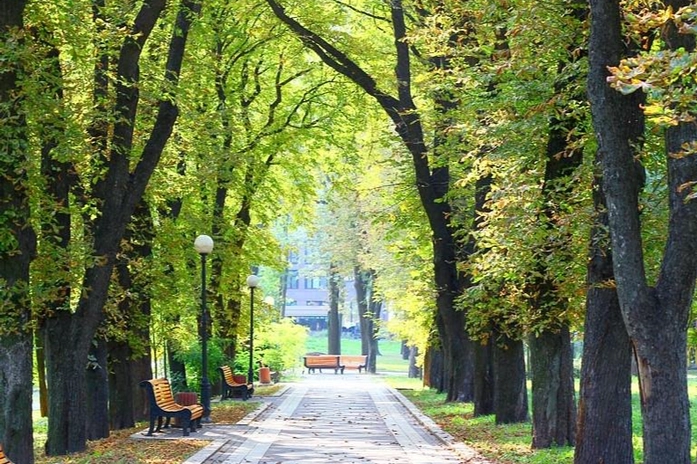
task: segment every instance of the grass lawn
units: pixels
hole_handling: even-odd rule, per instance
[[[418,380],[399,377],[390,377],[386,380],[392,386],[399,389],[408,398],[425,414],[434,420],[442,428],[458,440],[476,449],[483,455],[502,464],[573,464],[573,447],[565,447],[543,450],[531,450],[531,423],[512,425],[495,425],[493,416],[473,417],[473,405],[469,403],[445,403],[445,395],[429,389],[424,389]],[[638,383],[635,378],[632,391],[633,411],[633,437],[636,464],[643,462],[642,443],[642,424],[639,401]],[[697,374],[688,373],[688,382],[692,429],[692,457],[697,456],[697,385]]]

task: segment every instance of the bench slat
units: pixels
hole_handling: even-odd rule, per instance
[[[141,381],[140,386],[147,389],[150,405],[150,426],[147,435],[152,436],[155,420],[159,423],[156,431],[160,432],[163,417],[169,418],[173,417],[181,419],[183,433],[184,437],[189,435],[189,428],[194,431],[201,426],[200,422],[203,415],[204,410],[201,404],[189,405],[181,405],[177,403],[173,395],[169,381],[166,379],[152,379]]]
[[[244,402],[251,397],[254,391],[254,385],[250,384],[237,382],[230,366],[227,365],[218,367],[222,374],[221,376],[222,392],[223,390],[222,399],[232,398],[233,393],[239,394],[242,398]]]

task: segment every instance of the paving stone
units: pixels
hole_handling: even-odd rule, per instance
[[[293,384],[279,397],[263,399],[265,407],[250,415],[238,425],[230,426],[210,424],[191,436],[192,439],[211,439],[212,443],[187,460],[184,464],[284,464],[305,463],[444,464],[464,463],[473,464],[492,464],[468,447],[457,443],[420,412],[402,395],[379,380],[379,376],[349,373],[342,375],[316,373],[304,375],[301,381]]]

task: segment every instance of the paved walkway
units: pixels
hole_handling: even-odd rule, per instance
[[[200,431],[192,434],[191,438],[212,440],[210,444],[187,460],[184,464],[281,463],[338,463],[445,464],[456,463],[491,464],[466,446],[456,443],[428,418],[424,416],[400,393],[386,386],[376,376],[348,373],[340,376],[329,372],[303,376],[302,380],[291,385],[277,397],[264,399],[263,406],[236,425],[207,425]],[[175,434],[166,434],[170,438],[181,438],[181,431]]]

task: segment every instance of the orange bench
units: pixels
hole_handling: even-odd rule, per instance
[[[322,369],[334,369],[335,375],[340,371],[344,374],[344,366],[340,362],[340,355],[309,355],[304,357],[304,364],[309,373],[313,373],[318,368],[322,373]]]
[[[239,396],[245,401],[252,396],[254,389],[254,384],[248,384],[245,377],[241,375],[234,375],[229,365],[219,367],[221,374],[222,395],[220,399],[232,398],[234,393],[235,396]]]
[[[359,373],[360,373],[362,369],[366,369],[367,357],[366,355],[340,355],[340,363],[348,369],[358,369]]]
[[[202,405],[198,404],[190,405],[182,405],[177,403],[173,396],[170,383],[168,379],[163,378],[141,381],[140,386],[147,389],[150,405],[149,409],[150,419],[150,425],[147,435],[152,437],[153,431],[159,432],[162,427],[163,417],[167,418],[169,424],[169,419],[173,417],[181,420],[183,433],[184,437],[189,435],[189,430],[194,431],[201,427],[201,420],[204,411]],[[154,431],[155,418],[159,424]]]
[[[5,455],[3,447],[0,444],[0,464],[13,464],[13,462],[9,460],[9,458]]]

